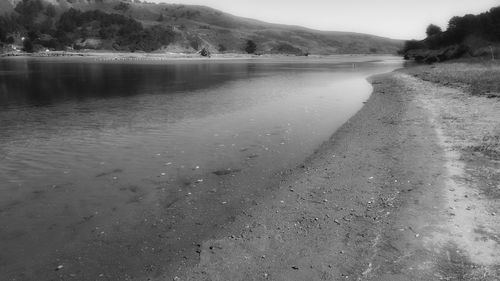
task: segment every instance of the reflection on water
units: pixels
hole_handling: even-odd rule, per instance
[[[215,61],[156,64],[130,64],[94,63],[89,61],[16,59],[0,61],[0,242],[0,275],[11,278],[47,280],[60,276],[77,280],[95,280],[101,273],[113,280],[134,276],[158,276],[172,270],[182,259],[196,253],[190,250],[192,245],[220,232],[220,226],[229,222],[250,204],[270,192],[267,187],[273,174],[298,164],[360,108],[369,95],[371,88],[364,78],[371,74],[389,71],[399,66],[398,62],[384,63],[339,64],[333,60],[320,62],[302,61],[295,62]],[[64,271],[53,271],[63,263]]]

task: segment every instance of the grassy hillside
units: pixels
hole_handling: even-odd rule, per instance
[[[291,26],[267,23],[251,19],[234,16],[208,7],[199,6],[168,4],[156,4],[110,0],[92,1],[80,0],[51,0],[57,11],[58,16],[72,8],[85,12],[97,10],[110,14],[118,14],[138,21],[144,28],[161,27],[174,33],[173,39],[159,49],[163,51],[192,52],[205,48],[214,53],[223,52],[244,52],[245,46],[248,40],[255,42],[257,46],[256,53],[286,53],[297,54],[301,53],[322,54],[355,53],[394,53],[401,48],[402,41],[362,34],[339,32],[328,32],[318,31],[296,26]],[[99,48],[116,46],[116,42],[109,38],[102,38],[94,26],[85,26],[88,31],[77,35],[83,38],[72,38],[87,47],[92,47],[92,44],[86,44],[86,39],[100,43],[94,46]],[[10,0],[0,0],[4,4]]]

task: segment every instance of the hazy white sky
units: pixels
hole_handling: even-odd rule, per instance
[[[486,11],[492,7],[500,5],[500,0],[299,0],[168,0],[152,0],[158,2],[205,5],[239,16],[253,18],[269,22],[298,25],[323,30],[360,32],[398,39],[420,39],[425,37],[425,29],[429,23],[434,23],[445,29],[449,18],[456,15],[473,14]]]

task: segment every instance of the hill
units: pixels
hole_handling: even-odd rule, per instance
[[[0,7],[16,6],[17,17],[24,17],[31,12],[30,20],[20,20],[15,30],[8,30],[3,33],[12,33],[16,31],[26,35],[34,29],[39,35],[32,39],[53,37],[61,41],[61,19],[67,23],[75,19],[72,23],[66,24],[64,30],[66,37],[60,43],[80,48],[98,48],[135,51],[134,50],[152,51],[156,50],[178,52],[194,52],[204,48],[214,53],[221,52],[244,52],[248,39],[256,43],[256,53],[323,54],[367,53],[395,53],[402,45],[401,41],[364,34],[341,32],[331,32],[308,29],[303,27],[274,24],[236,16],[203,6],[168,4],[155,4],[136,1],[98,0],[25,0],[12,3],[7,0],[0,0]],[[130,35],[130,30],[123,30],[123,25],[135,25],[130,19],[142,26],[133,28],[131,32],[138,32],[142,29],[141,34],[135,38],[119,38]],[[44,44],[43,40],[38,40],[38,44],[51,48],[61,48],[60,44]],[[150,41],[158,41],[150,46],[146,44],[132,44],[145,38]],[[54,13],[45,11],[49,5]],[[35,9],[41,10],[33,16]],[[29,5],[26,10],[21,8]],[[32,24],[25,23],[32,20]],[[36,2],[42,3],[41,7]]]

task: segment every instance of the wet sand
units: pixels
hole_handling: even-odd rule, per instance
[[[463,88],[451,88],[418,79],[403,70],[370,78],[375,90],[366,105],[326,142],[303,164],[279,177],[270,196],[257,202],[241,215],[216,238],[196,245],[199,257],[187,263],[174,274],[162,277],[157,280],[498,280],[500,276],[500,224],[498,216],[500,210],[499,141],[500,101],[482,96],[472,96]]]

